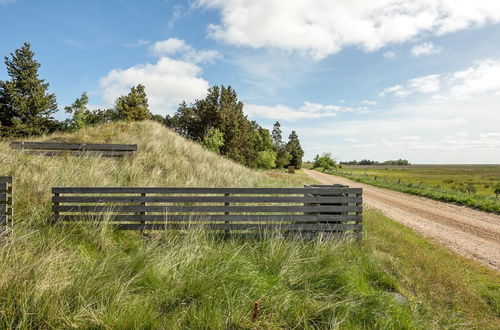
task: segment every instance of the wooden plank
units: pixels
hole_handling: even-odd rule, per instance
[[[6,176],[0,176],[0,184],[11,183],[12,183],[12,177]]]
[[[15,141],[10,144],[11,149],[30,149],[53,150],[81,150],[104,151],[137,151],[137,144],[97,144],[75,143],[63,143],[41,142],[25,142]]]
[[[12,205],[12,199],[11,197],[7,197],[9,198],[2,200],[1,198],[0,201],[0,205]]]
[[[137,203],[141,202],[150,203],[158,203],[162,202],[175,203],[184,203],[188,202],[205,203],[362,203],[362,197],[339,197],[335,196],[329,197],[287,197],[265,196],[261,197],[249,196],[243,196],[239,197],[231,196],[150,196],[146,197],[134,196],[108,196],[61,196],[53,198],[53,202],[66,203],[115,203],[119,202],[126,203]]]
[[[359,212],[362,210],[360,206],[276,206],[216,206],[134,206],[130,206],[94,205],[87,205],[83,206],[77,205],[53,205],[53,212],[236,212],[240,213],[245,212],[249,213],[252,212],[284,212],[288,213],[295,212]]]
[[[118,229],[125,230],[183,230],[192,229],[215,230],[261,230],[284,231],[349,231],[356,230],[360,225],[346,224],[292,224],[288,225],[282,224],[231,224],[222,223],[220,224],[143,224],[119,224],[115,225]]]
[[[70,151],[72,152],[66,151],[30,151],[26,153],[37,155],[50,156],[70,155],[73,156],[96,156],[115,157],[119,157],[129,155],[133,152],[125,151]]]
[[[8,194],[2,193],[0,193],[0,202],[6,202],[8,199]]]
[[[124,193],[170,194],[256,194],[283,194],[281,195],[292,194],[300,195],[307,194],[320,194],[323,196],[333,196],[343,194],[358,194],[362,192],[362,188],[333,188],[329,189],[321,188],[212,188],[168,187],[164,188],[156,187],[55,187],[51,189],[53,193],[91,194]]]
[[[119,222],[122,221],[148,221],[156,222],[199,221],[203,222],[212,221],[231,221],[238,222],[245,221],[249,222],[253,221],[260,222],[312,222],[325,221],[348,222],[361,222],[363,216],[359,215],[329,215],[325,216],[321,215],[224,215],[188,215],[190,214],[182,215],[110,215],[108,220],[106,216],[100,215],[86,215],[82,214],[74,215],[59,215],[57,221],[99,221],[106,217],[106,220]]]

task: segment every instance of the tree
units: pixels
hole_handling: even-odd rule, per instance
[[[81,96],[75,100],[75,102],[69,106],[64,107],[66,113],[72,114],[72,118],[69,119],[65,122],[69,130],[75,130],[87,127],[90,125],[89,121],[91,114],[87,107],[88,101],[89,100],[86,92],[83,92]]]
[[[282,135],[281,126],[278,121],[273,125],[272,136],[272,141],[273,149],[276,154],[276,168],[282,168],[288,166],[289,162],[290,162],[291,156],[287,150],[286,146],[282,140]]]
[[[295,131],[292,131],[290,135],[289,136],[289,140],[286,146],[286,151],[289,153],[290,157],[289,166],[293,166],[297,169],[300,169],[302,165],[302,159],[304,155],[304,151],[301,147],[300,142],[298,136]]]
[[[121,119],[124,119],[128,121],[137,121],[149,119],[153,116],[149,110],[147,95],[146,96],[145,87],[141,84],[138,85],[132,87],[128,95],[124,96],[120,96],[115,102],[115,107]]]
[[[254,133],[250,122],[243,112],[243,103],[238,100],[236,92],[230,86],[226,87],[222,86],[214,86],[209,88],[207,96],[201,100],[197,100],[192,104],[188,106],[185,102],[181,103],[176,113],[172,117],[167,116],[166,121],[168,126],[178,133],[195,141],[202,141],[207,134],[210,128],[218,128],[223,135],[224,143],[220,150],[221,154],[225,155],[234,160],[248,166],[255,166],[255,160],[257,157],[257,152],[254,148]]]
[[[324,172],[325,171],[335,167],[336,165],[335,160],[332,158],[330,153],[323,153],[322,156],[316,155],[314,159],[313,168],[322,168]]]
[[[224,138],[223,134],[219,129],[211,127],[208,131],[201,143],[205,148],[211,151],[216,153],[220,153],[220,149],[224,144]]]
[[[10,54],[10,57],[5,57],[5,62],[10,81],[0,81],[0,133],[5,136],[19,136],[36,135],[50,132],[59,128],[58,122],[50,116],[57,111],[56,95],[48,93],[49,84],[40,79],[38,71],[41,64],[34,59],[35,55],[29,43],[24,43],[22,47]]]

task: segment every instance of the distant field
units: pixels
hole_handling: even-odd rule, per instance
[[[373,165],[342,165],[341,169],[328,170],[327,173],[343,176],[361,182],[389,189],[473,207],[486,211],[500,213],[500,198],[495,197],[495,188],[500,185],[500,165],[411,165],[407,166]]]
[[[493,196],[495,186],[500,184],[500,165],[422,165],[399,166],[369,165],[343,165],[344,170],[348,169],[355,175],[365,175],[376,176],[381,179],[386,179],[392,181],[396,181],[400,180],[405,183],[422,184],[431,187],[437,187],[447,190],[466,191],[467,185],[472,184],[476,189],[476,193],[486,195]]]

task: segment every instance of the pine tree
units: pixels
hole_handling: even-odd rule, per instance
[[[124,119],[128,121],[137,121],[149,119],[153,116],[149,110],[147,95],[146,96],[145,87],[141,84],[138,85],[132,87],[128,95],[124,96],[120,96],[115,103],[115,107],[121,119]]]
[[[297,169],[300,169],[302,165],[302,159],[304,155],[304,151],[301,147],[300,142],[298,136],[295,131],[292,131],[290,135],[289,136],[289,140],[286,146],[286,150],[287,150],[291,157],[288,165],[293,166]]]
[[[40,65],[34,58],[36,54],[32,51],[29,43],[24,43],[22,47],[10,54],[10,57],[5,57],[5,62],[10,81],[0,81],[0,133],[5,136],[24,136],[42,134],[55,130],[59,127],[58,123],[50,116],[57,111],[56,95],[48,93],[49,84],[40,79],[38,72]]]
[[[273,127],[272,134],[272,141],[273,149],[276,154],[276,159],[275,164],[277,168],[282,168],[288,166],[291,156],[287,150],[285,144],[282,140],[282,134],[280,122],[276,122]]]

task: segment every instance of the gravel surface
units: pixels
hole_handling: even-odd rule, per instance
[[[462,255],[478,261],[500,272],[500,215],[475,210],[468,207],[455,205],[426,198],[385,189],[361,183],[344,178],[304,169],[305,173],[324,184],[338,183],[363,188],[363,205],[377,209],[390,218],[406,225],[424,236],[429,237],[441,243]]]

